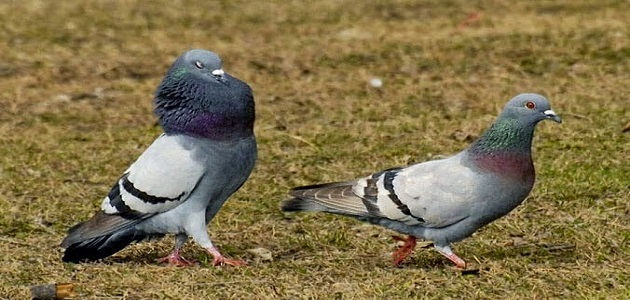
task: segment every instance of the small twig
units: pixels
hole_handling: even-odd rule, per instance
[[[539,246],[549,251],[557,251],[576,248],[576,246],[572,244],[539,244]]]
[[[316,145],[303,138],[299,136],[288,134],[284,133],[291,138],[295,139],[304,143],[314,148],[319,148]]]
[[[592,122],[592,119],[584,115],[582,115],[571,113],[562,113],[563,116],[571,116],[577,119],[584,119],[590,121],[588,122]]]

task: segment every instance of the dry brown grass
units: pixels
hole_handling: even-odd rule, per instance
[[[628,1],[339,1],[327,0],[308,4],[297,1],[254,3],[243,1],[24,1],[0,2],[0,144],[0,299],[26,299],[29,285],[54,282],[75,282],[80,299],[400,299],[404,298],[475,299],[630,299],[629,252],[630,229],[629,134],[620,130],[630,119],[630,30]],[[101,263],[76,265],[61,263],[58,246],[68,227],[93,213],[115,179],[159,133],[152,112],[152,93],[171,61],[183,51],[196,47],[214,50],[222,56],[227,71],[250,83],[256,93],[260,158],[252,177],[210,224],[214,240],[228,255],[250,260],[249,267],[216,269],[208,265],[204,252],[189,242],[184,253],[203,261],[199,268],[158,267],[153,260],[171,250],[172,239],[136,245]],[[354,178],[384,168],[421,161],[465,148],[470,142],[453,137],[456,131],[476,137],[488,125],[508,98],[525,91],[544,93],[566,123],[539,125],[535,145],[538,182],[529,199],[513,213],[481,230],[473,237],[455,245],[457,253],[480,269],[479,274],[463,275],[431,249],[419,249],[402,268],[392,267],[388,255],[394,248],[389,231],[338,216],[311,214],[282,215],[277,206],[291,186]],[[259,261],[246,250],[259,247],[271,250],[274,262]],[[366,83],[373,77],[383,78],[384,86],[377,90]],[[481,13],[480,20],[458,27],[473,13]]]

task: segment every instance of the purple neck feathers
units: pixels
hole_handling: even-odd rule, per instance
[[[468,160],[477,168],[483,172],[490,172],[502,177],[529,184],[533,184],[535,177],[534,167],[531,155],[531,148],[534,126],[526,126],[516,120],[499,120],[494,124],[466,151]]]

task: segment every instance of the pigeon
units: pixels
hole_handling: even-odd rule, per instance
[[[172,65],[156,90],[154,101],[155,113],[164,132],[159,136],[121,176],[104,199],[99,211],[89,220],[71,227],[60,246],[65,249],[62,260],[66,262],[87,262],[102,259],[114,254],[133,242],[162,237],[167,234],[175,234],[175,246],[173,252],[158,261],[177,266],[188,266],[196,263],[181,256],[180,250],[189,237],[213,256],[213,264],[240,266],[247,262],[224,257],[212,243],[206,227],[229,197],[243,185],[253,169],[257,155],[257,147],[253,129],[255,117],[255,107],[252,90],[247,84],[223,71],[221,59],[213,52],[194,48],[182,54]]]
[[[450,157],[382,171],[354,180],[293,188],[290,192],[291,199],[284,201],[281,206],[282,211],[317,211],[349,216],[408,235],[407,239],[394,237],[406,243],[393,254],[393,263],[398,266],[410,254],[416,245],[417,238],[431,241],[436,250],[451,261],[459,268],[466,269],[466,262],[453,252],[450,245],[472,235],[476,230],[505,215],[525,200],[534,185],[535,173],[531,152],[532,139],[536,124],[547,119],[562,123],[561,119],[550,107],[549,101],[541,95],[525,92],[508,101],[497,119],[483,135],[466,149]]]

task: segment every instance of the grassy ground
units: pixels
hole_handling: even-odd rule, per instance
[[[630,162],[630,134],[620,131],[630,120],[630,30],[628,1],[338,1],[328,0],[307,4],[297,0],[256,3],[249,1],[24,1],[1,1],[0,7],[0,196],[0,299],[26,299],[30,285],[57,282],[76,283],[79,299],[400,299],[404,298],[477,299],[630,299]],[[211,49],[222,55],[225,70],[251,84],[256,94],[259,161],[251,178],[210,224],[212,238],[227,255],[248,260],[249,267],[217,269],[208,265],[208,258],[198,246],[188,243],[184,254],[202,261],[198,268],[172,268],[155,265],[154,260],[171,250],[173,238],[133,246],[99,264],[62,264],[58,246],[68,227],[94,213],[113,182],[160,132],[152,112],[152,93],[175,56],[192,47]],[[534,144],[538,181],[528,200],[511,214],[479,231],[475,236],[455,245],[456,252],[480,272],[467,275],[453,269],[450,263],[431,249],[419,249],[401,269],[391,266],[389,254],[396,248],[389,231],[338,216],[311,214],[282,214],[277,208],[291,186],[354,178],[380,169],[417,162],[461,150],[485,129],[508,99],[521,92],[538,92],[550,97],[554,110],[566,120],[561,126],[547,121],[539,126]],[[247,250],[258,248],[270,250],[274,261],[264,260]],[[373,88],[367,83],[373,76],[383,80],[383,88]]]

